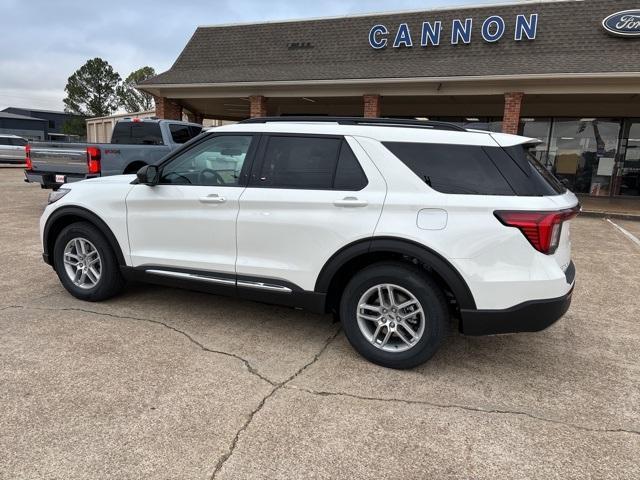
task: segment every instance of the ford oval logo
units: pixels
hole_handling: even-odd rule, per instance
[[[636,9],[637,10],[628,10],[615,13],[604,19],[602,23],[606,31],[613,35],[627,37],[640,37],[640,10]]]

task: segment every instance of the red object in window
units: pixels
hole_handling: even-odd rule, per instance
[[[141,119],[137,117],[136,117],[132,119],[132,122],[141,122]]]
[[[88,174],[99,174],[101,171],[101,162],[100,164],[101,154],[100,149],[96,147],[87,147],[86,151],[87,153],[87,158]]]
[[[25,156],[26,170],[32,170],[33,168],[32,162],[31,159],[31,148],[29,144],[28,143],[25,147]]]
[[[556,250],[559,243],[562,223],[571,219],[578,215],[580,211],[580,205],[573,208],[559,211],[495,211],[494,213],[500,222],[507,226],[518,228],[524,235],[535,249],[545,254],[553,254]]]

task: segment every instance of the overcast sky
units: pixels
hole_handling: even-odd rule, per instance
[[[139,67],[149,65],[161,72],[169,68],[197,26],[202,25],[333,16],[358,13],[424,9],[454,5],[492,3],[515,3],[514,0],[281,0],[101,0],[0,0],[0,107],[13,106],[62,110],[66,79],[89,58],[100,57],[108,61],[123,78]]]

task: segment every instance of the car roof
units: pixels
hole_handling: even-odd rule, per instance
[[[435,128],[428,128],[414,127],[410,125],[403,126],[356,124],[341,124],[334,122],[320,121],[316,122],[310,121],[281,121],[274,122],[254,123],[239,123],[206,129],[210,132],[295,134],[350,136],[371,138],[383,142],[438,143],[460,145],[494,146],[498,145],[506,147],[522,144],[537,142],[536,139],[514,135],[477,130],[443,130]]]
[[[9,138],[17,138],[27,140],[17,135],[12,134],[8,134],[0,133],[0,137]]]

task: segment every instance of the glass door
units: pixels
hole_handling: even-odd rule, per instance
[[[640,119],[627,119],[624,124],[620,152],[620,161],[618,165],[615,181],[614,190],[614,195],[627,196],[640,196]]]
[[[599,118],[581,118],[579,119],[554,119],[550,141],[548,162],[556,176],[564,181],[573,192],[589,194],[593,196],[609,196],[612,191],[612,182],[618,148],[621,126],[621,122],[613,119]]]

